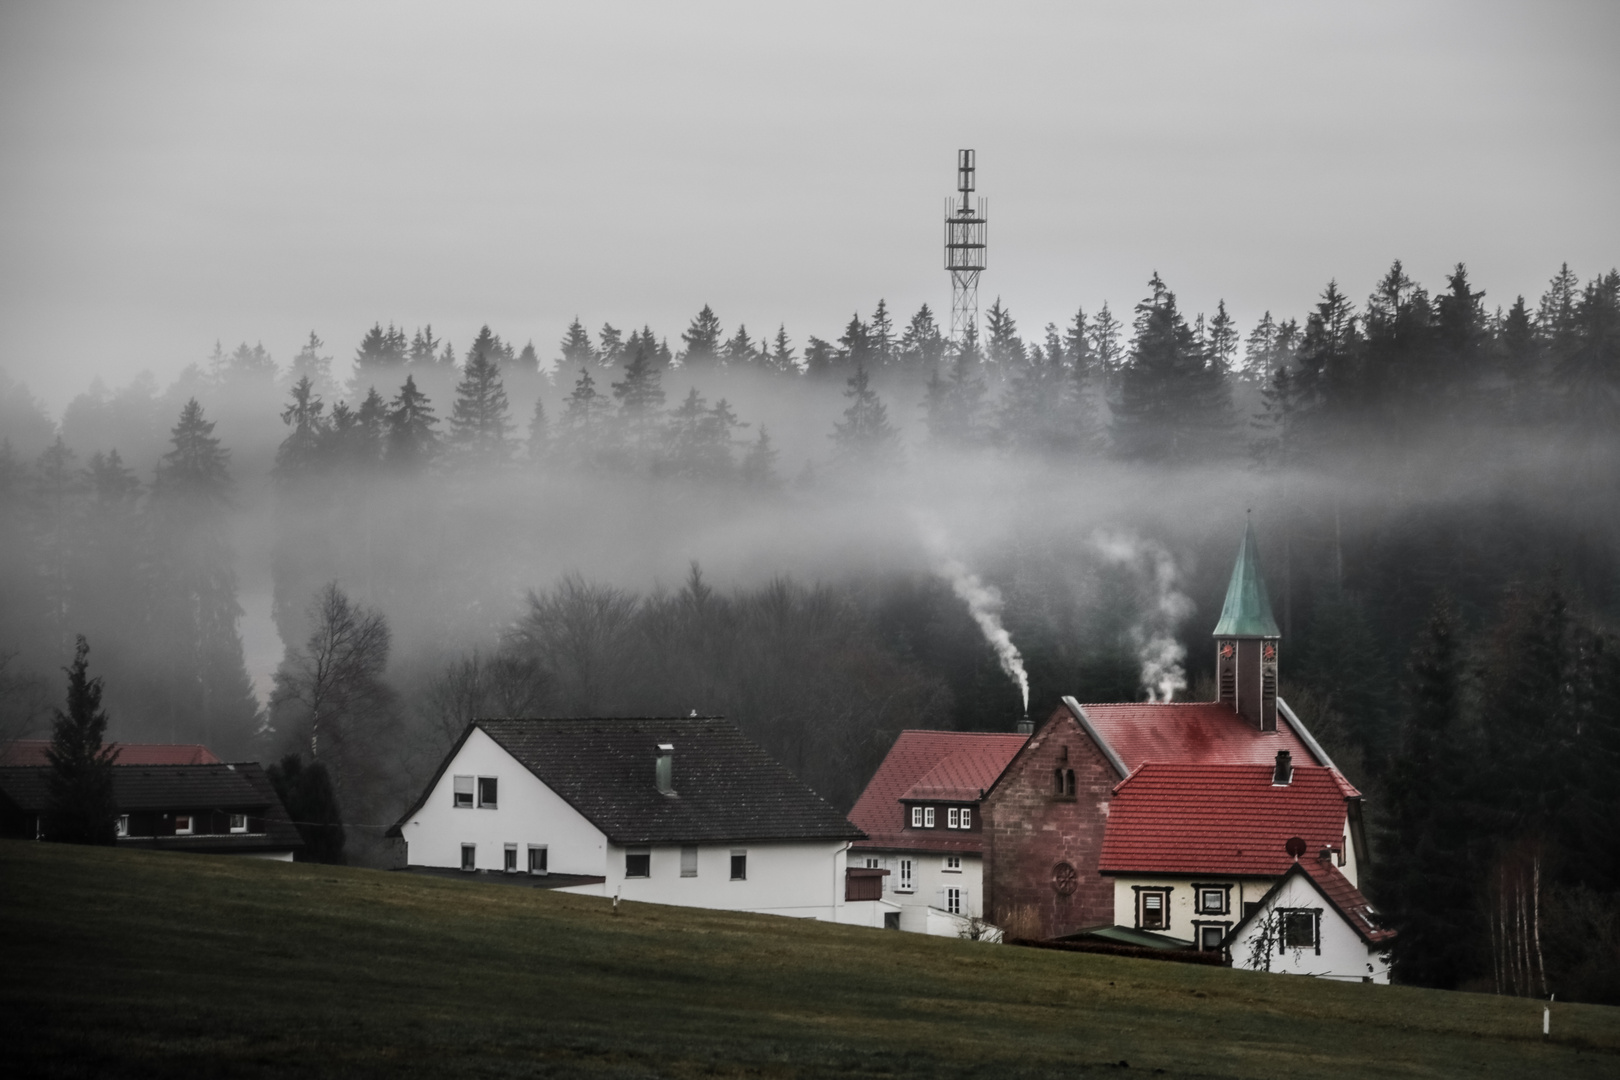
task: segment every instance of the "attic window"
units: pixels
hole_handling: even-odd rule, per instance
[[[1319,912],[1312,910],[1283,910],[1281,914],[1281,929],[1279,950],[1289,948],[1316,948],[1319,952],[1318,935]]]
[[[498,779],[494,777],[478,777],[478,807],[483,808],[497,808]]]
[[[935,825],[935,807],[926,807],[924,810],[924,827],[932,829]]]
[[[912,828],[919,828],[923,827],[923,808],[918,806],[911,807],[910,822]]]
[[[471,776],[453,776],[453,807],[458,808],[469,808],[473,807],[475,778]]]

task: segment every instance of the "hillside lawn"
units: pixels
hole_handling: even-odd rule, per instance
[[[1138,1075],[1246,1077],[1613,1077],[1620,1074],[1620,1009],[1556,1005],[1551,1042],[1542,1041],[1539,1001],[1320,981],[1159,962],[1024,949],[768,917],[624,903],[614,915],[610,902],[482,881],[446,880],[367,870],[0,841],[0,924],[4,929],[3,1054],[6,1076],[186,1076],[995,1077]]]

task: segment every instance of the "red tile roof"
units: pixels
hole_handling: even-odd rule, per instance
[[[981,791],[988,789],[1027,740],[1023,734],[905,730],[900,735],[849,814],[850,820],[869,836],[867,841],[857,843],[855,847],[977,852],[982,850],[981,833],[936,831],[940,835],[922,835],[905,829],[903,799],[977,802]]]
[[[1149,761],[1205,764],[1273,764],[1278,750],[1288,750],[1295,765],[1323,764],[1283,718],[1274,732],[1261,732],[1232,708],[1215,702],[1086,704],[1080,706],[1096,731],[1112,748],[1130,772]],[[1346,797],[1356,797],[1359,793],[1335,771],[1334,775]]]
[[[1340,913],[1363,940],[1374,946],[1396,937],[1395,931],[1379,927],[1374,908],[1359,891],[1337,868],[1329,862],[1308,855],[1298,861],[1298,865],[1315,883],[1322,894]]]
[[[1289,785],[1273,786],[1273,765],[1234,765],[1149,762],[1115,787],[1099,864],[1103,873],[1150,873],[1272,876],[1285,872],[1294,861],[1285,846],[1290,837],[1301,837],[1312,860],[1324,846],[1342,849],[1347,812],[1346,797],[1330,768],[1296,764]]]
[[[206,747],[199,744],[115,744],[120,752],[116,764],[122,766],[193,765],[222,764],[221,760]],[[49,740],[18,740],[0,746],[0,766],[42,766],[50,764],[45,752],[51,744]]]

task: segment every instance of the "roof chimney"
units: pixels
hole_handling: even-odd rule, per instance
[[[1015,731],[1020,734],[1029,735],[1033,734],[1033,725],[1028,715],[1026,713],[1018,723]]]
[[[1276,757],[1273,781],[1273,786],[1286,786],[1290,784],[1292,776],[1291,752],[1287,750],[1278,750]]]
[[[655,776],[657,789],[662,795],[671,796],[675,794],[672,781],[673,765],[673,744],[667,743],[660,743],[657,747],[657,755],[655,767]]]

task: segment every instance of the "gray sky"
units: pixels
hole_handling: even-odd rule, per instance
[[[1331,276],[1361,299],[1395,256],[1432,289],[1460,259],[1492,304],[1538,293],[1562,260],[1585,278],[1620,260],[1620,4],[1106,4],[349,4],[11,3],[0,10],[0,364],[57,409],[98,374],[115,386],[145,367],[165,380],[222,341],[262,342],[284,365],[312,327],[344,361],[373,320],[432,324],[464,349],[480,322],[551,357],[568,320],[650,323],[673,341],[700,304],[712,303],[728,327],[830,336],[882,296],[904,318],[923,300],[949,313],[939,218],[959,146],[975,146],[992,219],[983,303],[1001,294],[1027,332],[1105,300],[1126,313],[1156,267],[1194,312],[1225,298],[1246,329],[1261,310],[1300,315]]]

